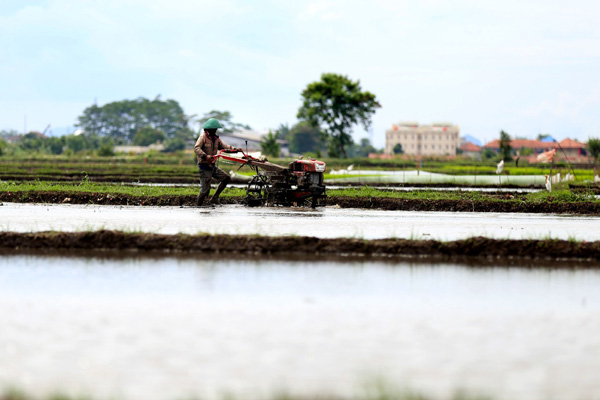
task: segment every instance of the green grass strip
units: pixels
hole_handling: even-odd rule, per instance
[[[448,191],[426,190],[407,191],[385,190],[365,186],[342,189],[328,190],[328,196],[332,198],[340,197],[363,198],[386,198],[429,201],[434,200],[458,200],[504,202],[524,202],[541,203],[545,202],[560,203],[587,202],[600,202],[591,192],[574,192],[567,190],[559,190],[551,192],[543,191],[521,195],[501,194],[472,191]],[[53,192],[74,193],[123,194],[138,197],[167,196],[179,196],[198,195],[199,186],[151,186],[97,183],[84,180],[78,184],[38,181],[18,183],[0,182],[0,191],[11,192]],[[246,193],[245,189],[229,187],[223,193],[223,197],[244,197]]]

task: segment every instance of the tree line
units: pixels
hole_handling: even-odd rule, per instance
[[[27,152],[43,152],[52,154],[75,153],[83,151],[95,151],[101,154],[110,155],[115,145],[147,145],[158,142],[164,143],[166,151],[171,152],[184,149],[200,134],[203,123],[210,118],[217,118],[224,126],[223,132],[231,132],[244,129],[252,129],[249,125],[233,121],[233,115],[228,111],[212,110],[200,117],[186,114],[179,103],[172,99],[162,100],[158,95],[155,99],[139,98],[132,100],[114,101],[101,106],[94,104],[86,108],[78,118],[76,125],[83,134],[49,138],[34,131],[20,137],[18,143],[12,150]],[[283,139],[289,142],[290,152],[300,154],[313,153],[319,156],[326,155],[333,157],[365,156],[370,152],[377,152],[368,139],[362,139],[358,144],[354,142],[351,135],[354,127],[359,125],[368,131],[373,114],[380,105],[374,94],[362,90],[360,83],[340,74],[324,73],[319,81],[310,83],[301,94],[302,103],[297,112],[298,123],[291,126],[282,124],[263,139],[263,152],[273,156],[279,153],[278,140]],[[0,136],[0,155],[10,147]],[[199,123],[200,131],[195,131],[190,127]],[[10,136],[5,132],[4,137]]]

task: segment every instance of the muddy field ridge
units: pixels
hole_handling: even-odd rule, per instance
[[[530,240],[493,239],[482,237],[474,237],[462,240],[450,241],[398,239],[377,239],[371,240],[344,238],[327,239],[305,236],[291,236],[275,237],[251,235],[208,235],[133,233],[107,230],[84,232],[38,232],[34,233],[0,232],[0,254],[26,253],[39,250],[95,251],[152,252],[164,254],[244,254],[278,256],[284,257],[310,254],[310,259],[332,256],[341,256],[382,257],[390,259],[412,257],[433,257],[450,260],[476,258],[509,259],[569,260],[589,261],[586,265],[600,268],[600,241],[592,242],[550,239]]]
[[[356,208],[403,211],[435,211],[458,212],[527,213],[572,214],[583,215],[600,215],[600,201],[553,202],[503,201],[495,198],[473,200],[465,199],[409,199],[386,197],[355,197],[333,196],[327,198],[326,205],[344,208]],[[48,191],[5,191],[0,193],[0,202],[31,203],[113,205],[148,206],[196,206],[196,195],[135,196],[131,194]],[[221,197],[221,204],[244,204],[244,197]],[[511,194],[503,194],[502,197],[508,199]]]

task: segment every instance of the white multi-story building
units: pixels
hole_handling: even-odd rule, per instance
[[[456,155],[456,148],[460,145],[459,126],[448,123],[435,123],[431,125],[420,125],[416,122],[401,122],[393,125],[390,129],[386,131],[386,139],[385,154],[394,154],[393,148],[399,143],[402,147],[403,153],[409,155],[433,156]]]

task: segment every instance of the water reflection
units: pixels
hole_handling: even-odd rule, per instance
[[[525,239],[555,238],[559,239],[600,240],[600,226],[598,216],[579,216],[540,214],[425,212],[392,211],[361,209],[320,208],[316,210],[299,208],[225,206],[201,209],[196,208],[160,207],[55,205],[5,203],[0,209],[0,229],[21,232],[53,230],[60,231],[78,231],[106,229],[172,234],[182,233],[195,234],[200,232],[215,234],[255,234],[275,236],[314,236],[322,238],[349,237],[369,239],[390,238],[454,240],[477,236],[485,236],[495,238]]]
[[[551,397],[565,399],[593,398],[599,388],[596,376],[600,346],[600,271],[509,267],[478,268],[422,262],[394,263],[371,260],[302,262],[251,258],[79,257],[17,255],[0,257],[0,386],[10,383],[47,393],[57,388],[92,394],[97,398],[114,396],[130,399],[181,398],[193,394],[207,398],[217,398],[225,389],[240,394],[269,394],[283,387],[300,394],[329,393],[352,395],[365,380],[376,377],[442,397],[461,387],[494,394],[495,398],[538,399]]]

